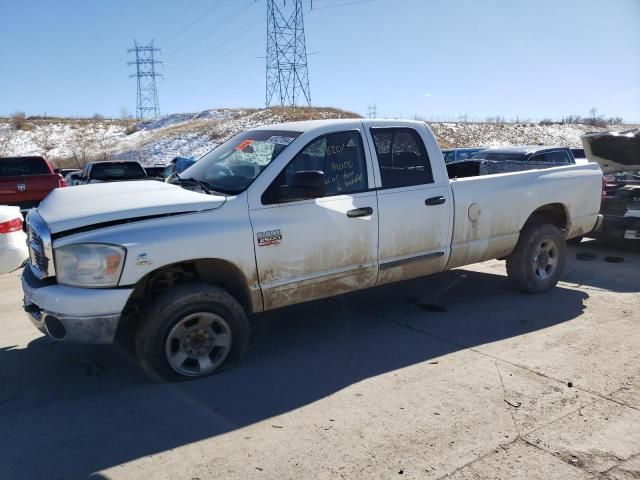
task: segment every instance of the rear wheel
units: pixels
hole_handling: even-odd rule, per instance
[[[540,293],[548,290],[555,286],[564,270],[566,251],[565,241],[561,232],[556,226],[548,224],[529,224],[522,229],[516,248],[507,259],[507,273],[512,282],[522,291],[529,293]]]
[[[249,338],[249,323],[243,308],[234,298],[221,288],[205,284],[187,284],[175,287],[157,299],[146,309],[145,314],[136,331],[135,348],[140,365],[151,378],[158,381],[172,381],[211,375],[237,362],[245,352]]]

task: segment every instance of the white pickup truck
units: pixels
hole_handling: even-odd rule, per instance
[[[247,131],[217,147],[180,175],[175,184],[147,181],[108,183],[54,190],[28,217],[30,262],[23,275],[24,306],[35,326],[55,339],[89,343],[110,343],[121,335],[135,335],[135,351],[143,368],[155,379],[170,380],[208,375],[237,361],[245,351],[250,333],[248,315],[285,306],[430,274],[489,259],[506,258],[509,278],[523,291],[537,293],[554,287],[564,268],[565,240],[591,231],[599,221],[602,175],[597,165],[569,166],[450,180],[440,149],[430,129],[423,122],[371,120],[329,120],[275,125]]]

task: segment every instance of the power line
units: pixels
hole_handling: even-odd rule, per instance
[[[159,48],[154,47],[153,39],[150,44],[146,46],[140,46],[134,39],[134,47],[127,50],[128,53],[135,52],[135,60],[128,62],[128,65],[136,65],[136,73],[130,74],[130,78],[137,78],[137,100],[136,104],[137,120],[160,117],[160,110],[156,82],[156,77],[163,76],[156,72],[156,65],[160,65],[163,63],[155,59],[155,52],[161,52]]]
[[[180,70],[173,75],[172,78],[180,77],[180,76],[201,70],[202,68],[215,63],[221,59],[228,57],[238,52],[263,40],[263,34],[258,37],[253,39],[247,43],[244,44],[235,49],[215,58],[212,58],[208,61],[204,63],[198,64],[186,69]]]
[[[266,71],[266,107],[270,107],[273,101],[282,106],[295,106],[302,95],[307,105],[311,105],[311,101],[305,37],[302,0],[295,0],[283,1],[283,5],[280,9],[275,0],[267,0],[267,38]]]
[[[212,33],[217,33],[230,22],[247,11],[248,9],[252,7],[255,2],[252,2],[243,6],[237,11],[226,17],[216,19],[216,20],[212,29],[210,25],[203,30],[198,32],[193,32],[193,34],[182,38],[167,51],[168,55],[172,55],[181,50],[194,44],[201,45],[202,41],[202,38]]]
[[[203,48],[186,52],[176,57],[174,63],[189,61],[195,58],[206,57],[208,58],[211,52],[218,52],[220,48],[230,43],[230,41],[238,37],[251,30],[258,25],[263,23],[265,19],[264,14],[259,18],[254,20],[250,23],[241,28],[236,29],[230,34],[220,38],[211,37],[207,40],[203,41],[199,46]],[[212,39],[216,43],[209,43]]]
[[[312,10],[320,10],[336,8],[361,4],[368,3],[372,2],[377,0],[355,0],[329,5],[317,7],[314,8],[313,4],[313,0],[311,0],[311,5],[310,5]]]
[[[184,32],[204,18],[210,13],[221,5],[221,1],[213,5],[200,15],[194,20],[185,26],[177,32],[173,34],[169,37],[169,40],[172,40],[179,36]]]

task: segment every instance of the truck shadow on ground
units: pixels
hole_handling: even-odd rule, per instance
[[[580,317],[587,294],[573,289],[557,288],[543,295],[527,295],[513,291],[503,275],[458,270],[438,275],[284,309],[258,317],[251,348],[241,365],[210,378],[170,385],[149,384],[133,364],[130,357],[114,347],[91,347],[53,343],[43,338],[31,342],[27,348],[0,348],[0,431],[0,478],[84,478],[101,470],[229,432],[305,406],[363,380],[431,360],[459,350],[544,329]]]

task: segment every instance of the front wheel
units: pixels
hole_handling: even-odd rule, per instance
[[[564,270],[566,255],[566,245],[562,233],[556,226],[548,224],[531,224],[525,226],[521,232],[518,242],[514,250],[507,259],[506,265],[509,278],[520,290],[529,293],[540,293],[548,290],[555,286]]]
[[[197,283],[181,285],[173,288],[154,301],[146,310],[143,319],[137,328],[135,342],[136,355],[144,371],[155,381],[174,381],[210,375],[238,361],[245,351],[249,340],[249,324],[245,312],[239,303],[223,289],[206,284]]]

